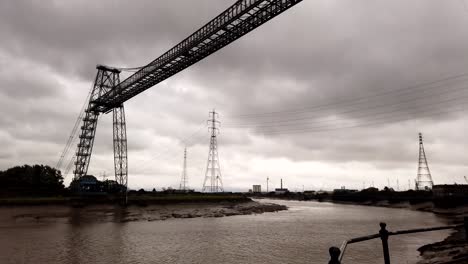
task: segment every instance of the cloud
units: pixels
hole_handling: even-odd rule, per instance
[[[179,186],[183,147],[189,146],[189,184],[199,190],[204,178],[209,138],[206,122],[210,110],[214,108],[220,113],[221,133],[219,137],[221,165],[226,189],[245,190],[269,177],[276,185],[282,176],[292,188],[334,188],[344,185],[361,188],[363,180],[381,186],[388,180],[406,182],[415,178],[417,163],[417,132],[424,132],[430,165],[436,182],[451,183],[460,179],[466,169],[464,148],[468,143],[463,133],[466,129],[466,75],[430,85],[431,81],[466,73],[468,59],[465,50],[468,44],[467,15],[459,2],[397,1],[338,1],[320,0],[303,2],[215,54],[125,103],[129,153],[130,184],[131,188]],[[231,0],[98,1],[18,1],[0,3],[0,33],[4,36],[0,45],[0,140],[0,170],[27,161],[54,165],[58,159],[94,79],[97,64],[135,67],[150,62],[232,4]],[[100,175],[105,170],[109,176],[113,172],[112,148],[112,118],[110,114],[100,116],[90,174]]]

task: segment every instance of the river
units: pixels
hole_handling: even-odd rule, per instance
[[[59,217],[45,221],[19,221],[11,216],[23,213],[31,209],[25,208],[0,208],[0,264],[36,263],[93,264],[162,263],[239,264],[256,263],[260,264],[311,263],[328,263],[328,248],[334,245],[339,246],[344,239],[378,232],[380,221],[385,221],[391,230],[441,225],[446,224],[444,220],[431,213],[399,209],[326,203],[273,200],[269,201],[289,206],[289,210],[273,213],[215,218],[172,219],[164,221],[137,221],[124,223],[111,221],[93,220],[81,215],[79,209],[69,209],[75,210],[71,216]],[[391,237],[389,241],[391,251],[392,263],[416,263],[418,256],[417,247],[443,239],[449,232],[439,232]],[[349,245],[343,263],[366,264],[383,263],[380,240]],[[30,210],[47,210],[47,207],[35,208]]]

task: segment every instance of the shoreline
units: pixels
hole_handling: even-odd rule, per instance
[[[156,204],[162,205],[188,203],[222,203],[227,202],[240,203],[251,202],[252,200],[244,195],[228,194],[205,194],[198,193],[194,194],[164,194],[166,195],[156,194],[128,195],[127,206],[146,206]],[[88,196],[66,196],[44,197],[26,197],[0,198],[0,207],[36,206],[59,205],[63,206],[80,207],[95,205],[119,205],[122,199],[114,195],[90,195]]]
[[[259,202],[245,196],[225,195],[223,196],[194,196],[172,196],[137,196],[129,197],[129,206],[123,206],[110,203],[111,199],[101,200],[81,200],[78,204],[69,197],[42,198],[26,198],[10,199],[6,202],[0,199],[0,213],[3,208],[15,208],[15,215],[4,215],[0,214],[0,218],[8,218],[16,223],[36,223],[61,222],[75,224],[82,222],[107,222],[162,221],[170,219],[202,218],[215,218],[228,216],[260,214],[268,212],[275,212],[287,210],[287,206],[268,202]],[[416,264],[455,264],[468,263],[468,245],[465,239],[465,229],[454,229],[444,240],[424,245],[418,248],[421,259]],[[372,201],[361,202],[326,199],[322,199],[317,202],[327,202],[339,204],[380,207],[421,211],[434,213],[447,220],[447,224],[458,224],[463,222],[463,217],[468,216],[468,205],[445,209],[435,207],[432,202],[412,203],[408,201],[404,202]],[[270,200],[293,200],[269,197],[264,197]],[[258,197],[251,197],[255,199],[264,200]],[[44,212],[44,207],[48,208]]]
[[[424,245],[418,248],[421,258],[416,264],[464,264],[468,263],[468,238],[463,227],[451,230],[452,231],[444,240]],[[450,208],[436,208],[432,202],[410,203],[409,201],[403,202],[391,203],[387,201],[368,201],[364,202],[348,201],[328,199],[319,200],[314,200],[318,202],[328,202],[338,204],[382,207],[400,209],[404,209],[420,211],[433,213],[447,220],[448,224],[458,224],[463,223],[463,218],[468,216],[468,205],[466,205]]]
[[[0,218],[4,218],[5,221],[12,221],[16,223],[36,223],[59,222],[77,224],[84,222],[112,222],[121,223],[139,221],[162,221],[170,219],[203,218],[216,218],[230,216],[259,214],[287,210],[287,206],[270,203],[262,203],[251,201],[249,202],[233,202],[211,203],[207,202],[201,203],[156,204],[152,204],[143,206],[131,205],[124,207],[116,205],[102,204],[98,204],[88,205],[84,207],[73,207],[66,205],[21,206],[14,207],[14,213],[7,214],[7,213],[0,214]],[[2,212],[2,208],[12,208],[12,205],[7,207],[0,207],[0,212]]]

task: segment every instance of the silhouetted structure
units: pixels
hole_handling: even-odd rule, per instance
[[[121,193],[126,187],[112,180],[106,180],[100,181],[94,176],[90,175],[86,175],[79,178],[73,180],[70,184],[70,188],[74,193],[78,193],[85,196],[92,195],[97,195],[116,194]]]
[[[83,115],[79,142],[77,146],[76,155],[71,159],[75,161],[74,179],[77,180],[87,175],[93,147],[98,118],[99,114],[113,112],[114,130],[114,160],[116,181],[121,185],[127,187],[128,181],[126,133],[125,117],[123,105],[126,101],[205,58],[238,39],[273,18],[302,1],[303,0],[280,0],[262,1],[238,0],[231,6],[184,40],[156,59],[145,66],[126,70],[136,70],[136,72],[121,82],[119,78],[120,71],[124,68],[114,68],[103,66],[97,66],[98,71],[86,109],[79,115],[80,119]],[[75,137],[79,123],[77,122],[57,165],[62,165],[63,159],[68,151],[70,143]],[[216,175],[215,181],[211,180],[211,191],[223,190],[220,176]],[[70,162],[68,168],[74,163]]]
[[[181,178],[181,182],[178,190],[185,191],[188,189],[187,182],[188,184],[187,171],[187,148],[184,148],[184,154],[183,169]]]
[[[218,129],[216,125],[220,123],[216,119],[219,114],[214,111],[210,112],[211,119],[207,120],[212,124],[209,128],[211,132],[210,140],[210,144],[207,165],[203,187],[202,192],[208,192],[215,193],[224,191],[221,176],[221,172],[219,162],[218,149],[217,140],[217,136],[219,132],[219,127]]]
[[[432,177],[429,168],[424,148],[422,135],[423,134],[419,133],[419,153],[418,172],[416,181],[415,186],[416,190],[425,190],[432,189],[433,185]]]
[[[275,194],[285,194],[289,192],[290,191],[286,188],[283,188],[283,182],[281,178],[280,183],[280,188],[276,188],[275,190]]]

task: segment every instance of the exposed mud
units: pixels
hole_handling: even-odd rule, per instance
[[[284,210],[288,210],[286,206],[269,203],[259,203],[254,201],[245,203],[218,203],[212,204],[208,203],[200,204],[151,205],[145,206],[132,206],[124,207],[108,205],[93,205],[80,208],[75,208],[67,206],[47,206],[19,207],[12,211],[10,207],[7,213],[0,213],[1,220],[8,221],[14,221],[18,223],[29,223],[33,222],[37,223],[56,222],[81,223],[92,222],[120,222],[143,221],[159,221],[177,218],[218,217],[240,215],[259,214],[267,212],[274,212]]]

